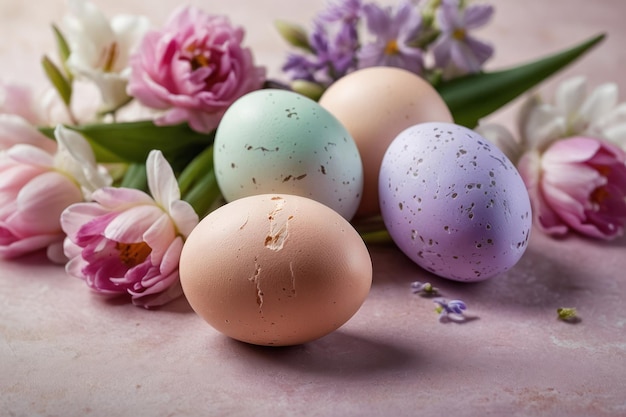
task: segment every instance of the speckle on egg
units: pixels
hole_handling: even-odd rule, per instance
[[[437,275],[459,281],[477,281],[489,278],[508,270],[519,260],[527,246],[531,228],[530,203],[527,191],[515,167],[497,148],[469,129],[449,123],[424,123],[405,129],[390,145],[383,159],[379,180],[379,190],[382,216],[388,231],[399,248],[417,264]]]

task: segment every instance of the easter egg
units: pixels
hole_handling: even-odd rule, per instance
[[[216,330],[232,338],[248,343],[271,346],[291,345],[305,343],[324,336],[340,327],[356,313],[369,293],[372,279],[372,262],[364,242],[350,223],[332,209],[316,201],[295,195],[265,194],[241,198],[225,205],[207,215],[196,227],[185,242],[180,259],[180,279],[185,295],[193,309]]]
[[[379,181],[381,212],[386,227],[396,245],[415,263],[439,276],[459,281],[479,281],[498,275],[514,266],[527,248],[531,227],[531,206],[526,188],[516,168],[498,148],[470,129],[454,124],[433,122],[415,125],[401,132],[393,141],[386,152],[382,162]]]
[[[302,196],[316,200],[332,208],[348,220],[353,217],[358,207],[363,189],[363,170],[359,151],[350,134],[335,117],[313,100],[291,91],[266,89],[250,93],[240,98],[228,108],[216,132],[214,147],[214,166],[218,185],[227,202],[248,196],[267,193],[282,193]]]
[[[364,191],[356,217],[369,217],[379,214],[378,183],[378,176],[384,153],[391,142],[401,131],[416,124],[426,122],[453,122],[452,116],[447,106],[436,90],[426,80],[415,74],[403,69],[391,67],[371,67],[352,72],[331,85],[321,97],[319,103],[337,118],[346,128],[353,138],[359,150],[364,168]]]

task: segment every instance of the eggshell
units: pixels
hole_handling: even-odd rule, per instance
[[[319,103],[337,118],[346,128],[355,141],[360,153],[364,169],[364,189],[360,204],[355,217],[366,217],[379,214],[378,177],[383,156],[390,143],[402,130],[419,123],[432,121],[453,122],[452,116],[446,104],[434,88],[422,78],[406,70],[390,67],[373,67],[356,71],[345,76],[330,86],[321,97]]]
[[[268,89],[252,92],[242,97],[230,106],[217,129],[214,147],[214,162],[217,181],[223,196],[228,201],[247,196],[266,193],[284,193],[298,195],[314,199],[327,205],[349,220],[354,216],[359,204],[363,187],[363,169],[358,149],[351,136],[336,118],[314,101],[299,94],[290,91]]]
[[[531,206],[526,188],[516,168],[499,149],[473,131],[461,126],[447,123],[424,123],[405,129],[390,145],[382,162],[379,187],[383,220],[393,240],[404,253],[420,266],[440,276],[460,281],[477,281],[487,279],[510,269],[520,258],[526,250],[531,228]]]
[[[343,217],[323,204],[307,198],[291,195],[267,194],[241,198],[214,211],[202,220],[189,236],[183,248],[180,261],[180,278],[183,290],[192,308],[212,326],[224,334],[238,340],[254,344],[275,346],[301,344],[321,337],[337,329],[355,314],[365,300],[371,286],[372,266],[368,251],[361,237]]]

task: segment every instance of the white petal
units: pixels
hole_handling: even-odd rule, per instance
[[[559,85],[555,94],[555,103],[556,107],[561,114],[567,117],[568,115],[577,114],[581,105],[583,104],[586,94],[586,78],[582,76],[571,78],[564,81]]]
[[[183,200],[179,200],[172,203],[170,210],[171,210],[170,215],[179,233],[186,239],[198,223],[199,219],[198,215],[190,204]]]
[[[591,124],[593,124],[596,120],[609,113],[617,105],[618,99],[618,88],[616,84],[612,83],[607,83],[598,87],[589,95],[580,108],[579,114],[582,119]]]
[[[494,124],[488,124],[482,125],[482,124],[473,129],[486,139],[493,143],[515,164],[516,164],[523,151],[523,150],[520,144],[509,130],[502,125]]]
[[[119,15],[112,18],[110,24],[115,36],[118,48],[118,54],[114,71],[118,72],[121,71],[129,66],[129,58],[139,44],[150,27],[150,22],[148,18],[143,16]]]
[[[624,149],[626,149],[626,124],[621,124],[605,129],[604,130],[604,137],[609,140],[617,144]]]
[[[520,136],[520,143],[522,147],[527,148],[526,132],[527,128],[526,127],[528,123],[528,119],[533,109],[541,104],[542,100],[539,94],[534,93],[534,94],[529,95],[522,105],[518,112],[516,121],[517,125],[518,133]]]
[[[72,52],[68,61],[68,66],[80,68],[85,67],[89,67],[93,68],[98,67],[103,58],[102,54],[106,51],[110,44],[115,41],[115,36],[107,19],[104,15],[93,3],[82,0],[69,0],[69,5],[70,15],[66,16],[64,24],[68,28],[66,36]]]
[[[100,92],[103,104],[103,111],[112,110],[117,108],[129,100],[130,96],[126,92],[126,88],[128,81],[124,75],[115,73],[88,70],[83,72],[84,76],[96,84]]]
[[[146,164],[148,186],[152,196],[156,202],[164,210],[170,213],[170,209],[173,202],[180,199],[180,191],[175,177],[171,167],[160,150],[152,150],[148,156]]]
[[[79,183],[86,199],[89,199],[93,191],[111,184],[112,180],[108,174],[102,173],[96,163],[95,156],[91,147],[87,141],[78,133],[62,126],[58,125],[54,132],[58,143],[58,151],[55,157],[55,167],[60,170],[67,173]]]
[[[526,141],[529,149],[541,149],[545,147],[554,140],[564,136],[566,131],[566,120],[554,107],[546,104],[540,104],[529,111],[525,125],[523,128],[522,134]]]

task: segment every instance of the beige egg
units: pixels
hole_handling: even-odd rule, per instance
[[[446,104],[434,88],[422,78],[406,70],[389,67],[372,67],[353,72],[342,78],[330,86],[321,97],[319,103],[337,118],[344,125],[355,141],[360,153],[363,164],[364,176],[364,188],[361,201],[355,217],[362,218],[379,214],[378,185],[378,176],[384,153],[389,145],[397,135],[405,129],[419,123],[435,121],[440,122],[453,122],[452,116]]]
[[[182,251],[179,270],[182,287],[191,307],[214,328],[231,338],[254,344],[275,346],[301,344],[321,337],[337,329],[355,314],[369,293],[372,279],[372,265],[368,250],[360,236],[346,219],[325,205],[304,197],[280,194],[265,194],[241,198],[217,209],[202,220],[189,236]]]

